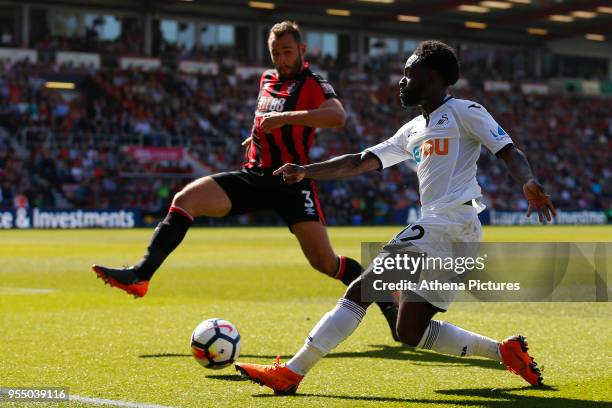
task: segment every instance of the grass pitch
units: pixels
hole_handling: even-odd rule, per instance
[[[388,406],[417,407],[436,406],[503,407],[579,407],[612,406],[612,306],[608,303],[487,303],[457,303],[440,318],[497,339],[519,332],[528,336],[530,350],[544,368],[545,388],[534,389],[495,363],[483,359],[450,357],[396,345],[379,311],[373,306],[356,332],[310,372],[294,397],[274,397],[270,390],[240,380],[233,368],[216,371],[203,369],[190,357],[189,338],[194,327],[205,318],[222,317],[236,324],[243,338],[241,361],[270,363],[278,353],[287,358],[300,348],[308,331],[334,304],[343,291],[343,285],[310,269],[297,244],[286,228],[193,228],[182,245],[154,277],[146,298],[134,300],[122,292],[103,285],[88,268],[94,262],[109,265],[129,264],[138,260],[149,239],[151,230],[10,231],[1,232],[0,260],[0,386],[70,386],[70,393],[85,397],[182,407],[239,406]],[[612,237],[612,227],[501,227],[484,229],[486,241],[607,241]],[[360,241],[388,241],[400,227],[330,228],[330,236],[337,252],[359,259]],[[46,406],[87,406],[82,401]]]

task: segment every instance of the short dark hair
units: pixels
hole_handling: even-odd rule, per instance
[[[275,24],[270,30],[268,39],[273,36],[278,37],[288,34],[292,35],[298,44],[302,43],[301,42],[301,33],[298,24],[294,21],[287,20]]]
[[[454,49],[450,46],[438,40],[429,40],[421,42],[413,53],[419,57],[419,63],[436,71],[443,81],[446,86],[450,86],[456,83],[459,78],[459,63]]]

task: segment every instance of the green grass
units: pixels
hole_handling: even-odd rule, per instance
[[[232,368],[216,371],[203,370],[190,356],[189,337],[194,327],[203,319],[221,316],[237,325],[243,338],[242,361],[271,362],[277,353],[289,357],[301,346],[308,331],[334,304],[343,291],[342,285],[310,269],[293,238],[285,228],[205,228],[191,230],[182,246],[171,257],[155,277],[146,298],[135,300],[115,289],[104,286],[88,268],[92,262],[119,266],[137,261],[150,236],[150,230],[1,231],[0,266],[0,386],[70,386],[70,392],[81,396],[186,407],[231,406],[364,406],[573,407],[612,406],[612,308],[610,303],[456,303],[442,318],[468,329],[499,339],[518,332],[528,335],[531,350],[545,370],[546,388],[534,389],[493,362],[474,358],[458,358],[402,347],[392,342],[386,323],[374,307],[355,333],[309,373],[295,397],[276,397],[267,389],[239,380]],[[484,230],[487,241],[603,241],[612,238],[612,227],[501,227]],[[359,258],[360,241],[387,241],[400,227],[330,228],[330,236],[337,252]],[[26,294],[15,288],[39,288],[55,290],[48,293]],[[73,402],[65,405],[72,407],[85,405]]]

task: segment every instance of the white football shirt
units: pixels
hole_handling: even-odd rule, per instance
[[[471,101],[447,96],[441,105],[432,112],[427,118],[421,115],[402,126],[391,138],[365,150],[377,156],[382,164],[383,169],[412,158],[416,163],[422,209],[423,213],[439,212],[472,200],[478,211],[482,211],[485,207],[479,200],[482,196],[481,189],[476,178],[477,168],[476,164],[483,144],[494,154],[512,142],[511,138],[493,118],[481,104]]]

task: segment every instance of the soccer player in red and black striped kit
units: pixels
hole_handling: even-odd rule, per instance
[[[318,198],[316,187],[312,179],[289,185],[284,183],[281,177],[272,175],[272,171],[287,163],[309,164],[309,147],[313,141],[316,128],[333,128],[344,126],[345,112],[332,87],[326,80],[311,71],[304,59],[305,48],[298,25],[290,20],[273,25],[268,38],[268,46],[275,69],[266,70],[261,77],[259,94],[251,135],[247,142],[246,162],[241,170],[206,176],[192,182],[175,195],[167,216],[156,228],[145,255],[135,266],[117,269],[96,265],[92,267],[96,274],[112,286],[117,287],[137,297],[143,297],[147,292],[149,280],[165,259],[181,242],[196,216],[220,217],[264,210],[273,210],[282,217],[298,240],[306,258],[315,269],[341,281],[347,286],[361,274],[362,268],[357,261],[334,253],[327,235],[324,217]],[[378,304],[390,326],[393,337],[397,340],[396,329],[397,305],[382,302]]]

